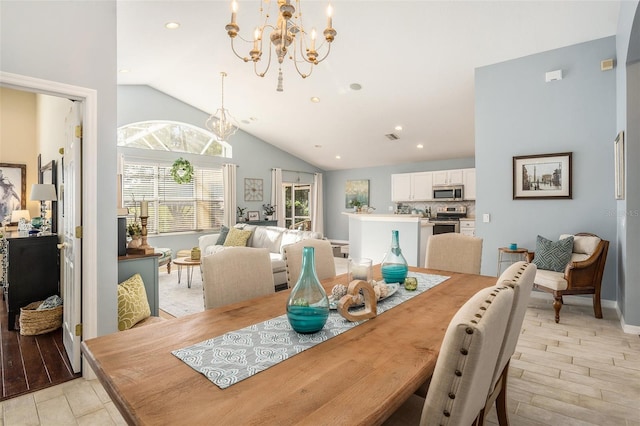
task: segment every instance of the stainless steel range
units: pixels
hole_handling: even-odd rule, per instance
[[[429,220],[434,224],[433,233],[434,235],[439,234],[455,232],[460,233],[460,219],[466,217],[467,213],[466,206],[456,206],[454,207],[437,207],[436,212],[436,217]]]

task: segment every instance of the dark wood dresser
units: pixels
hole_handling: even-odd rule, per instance
[[[20,235],[17,231],[7,235],[6,248],[7,273],[6,280],[6,299],[8,315],[8,329],[13,331],[15,327],[16,315],[20,313],[20,308],[34,302],[43,300],[48,297],[56,294],[60,295],[59,288],[59,265],[58,260],[59,252],[57,248],[58,236],[54,234],[42,236],[32,236]]]

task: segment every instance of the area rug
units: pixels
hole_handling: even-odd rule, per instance
[[[188,268],[183,268],[180,285],[178,282],[177,265],[173,265],[171,274],[167,274],[166,267],[159,268],[159,308],[171,315],[178,317],[204,311],[203,288],[201,275],[198,268],[194,268],[193,272],[191,288],[188,289],[186,273]],[[339,275],[347,272],[348,259],[344,258],[335,258],[336,264],[336,273]]]

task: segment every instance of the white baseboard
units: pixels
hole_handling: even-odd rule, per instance
[[[624,318],[617,302],[617,301],[602,299],[601,304],[603,308],[609,308],[614,309],[621,325],[622,331],[629,334],[636,334],[640,335],[640,326],[631,325],[625,324]],[[566,303],[575,305],[588,306],[593,306],[592,295],[586,296],[562,296]],[[532,291],[531,296],[532,298],[541,299],[553,300],[552,296],[548,293],[539,291]]]

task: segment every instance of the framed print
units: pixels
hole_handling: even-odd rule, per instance
[[[244,201],[263,201],[263,179],[255,178],[245,178],[244,183]]]
[[[260,215],[259,211],[248,211],[247,213],[248,217],[248,221],[259,221],[260,219]]]
[[[624,132],[622,131],[618,133],[618,134],[614,142],[614,160],[615,182],[615,199],[621,200],[625,198],[625,164],[624,157],[625,159],[624,142]]]
[[[345,188],[345,207],[348,208],[360,207],[365,205],[369,205],[369,180],[347,180]]]
[[[572,199],[571,177],[572,152],[562,153],[521,156],[513,157],[513,199]]]
[[[20,164],[0,163],[0,221],[4,220],[7,216],[10,216],[13,210],[26,210],[26,164]]]

